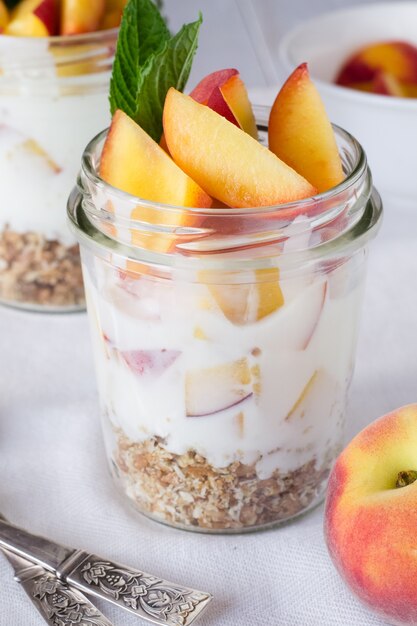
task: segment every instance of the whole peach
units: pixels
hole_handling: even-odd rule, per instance
[[[417,430],[417,403],[399,409],[377,420],[356,436],[338,458],[330,477],[325,512],[325,535],[330,555],[341,576],[353,592],[366,604],[391,624],[402,625],[417,625],[417,481]]]

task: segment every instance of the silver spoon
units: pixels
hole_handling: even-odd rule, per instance
[[[112,626],[111,622],[80,592],[70,587],[61,581],[54,575],[48,572],[43,568],[28,561],[19,556],[4,550],[3,553],[14,569],[15,579],[22,587],[38,611],[49,626],[56,626],[64,623],[70,626]]]
[[[113,563],[98,556],[79,550],[69,549],[44,538],[33,535],[9,523],[0,514],[0,548],[39,565],[55,575],[70,586],[85,593],[101,598],[156,624],[174,626],[189,626],[199,617],[212,599],[211,594],[172,583],[150,574]]]

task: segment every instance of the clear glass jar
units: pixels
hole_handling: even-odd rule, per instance
[[[271,526],[302,513],[321,501],[332,464],[342,447],[347,393],[352,375],[369,240],[375,236],[383,211],[361,148],[348,133],[335,128],[347,177],[337,188],[314,198],[278,207],[247,209],[192,209],[191,227],[177,228],[179,208],[153,204],[117,191],[101,180],[97,174],[105,132],[92,141],[84,154],[79,184],[69,200],[70,225],[80,241],[88,309],[91,323],[105,441],[111,469],[120,489],[140,512],[175,527],[208,532],[237,532]],[[144,221],[131,219],[133,209]]]
[[[1,180],[0,223],[0,302],[30,309],[50,311],[71,311],[85,307],[82,277],[78,246],[66,223],[66,201],[79,167],[79,161],[87,141],[109,123],[110,115],[107,95],[118,30],[113,30],[72,37],[26,38],[0,35],[0,158]]]

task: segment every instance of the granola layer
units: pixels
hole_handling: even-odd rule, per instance
[[[17,233],[6,226],[0,234],[0,300],[21,305],[56,308],[74,308],[83,307],[85,303],[81,266],[78,245],[67,246],[57,239],[51,240],[36,232]]]
[[[165,448],[161,439],[156,437],[140,442],[132,442],[119,430],[116,434],[116,454],[114,460],[121,481],[127,494],[141,511],[169,524],[215,530],[240,529],[264,526],[288,519],[307,509],[316,502],[324,490],[331,464],[331,459],[318,467],[315,458],[290,472],[275,471],[269,479],[258,479],[255,463],[249,465],[236,461],[223,468],[214,467],[202,456],[192,449],[181,455],[173,454]]]

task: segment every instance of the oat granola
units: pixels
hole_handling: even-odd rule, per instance
[[[324,490],[324,485],[329,473],[331,463],[327,462],[321,467],[317,467],[315,458],[291,472],[283,473],[277,470],[267,479],[261,479],[257,476],[256,463],[249,465],[236,461],[223,468],[214,467],[202,456],[193,450],[181,455],[173,454],[165,448],[161,439],[155,436],[142,442],[132,442],[120,431],[116,432],[117,441],[117,453],[114,459],[119,479],[123,482],[126,492],[140,510],[164,522],[202,529],[241,529],[263,526],[288,519],[315,503]]]
[[[50,308],[76,308],[84,306],[84,291],[78,245],[67,246],[56,239],[48,239],[39,233],[33,232],[18,233],[6,226],[0,234],[0,300],[12,304]]]

